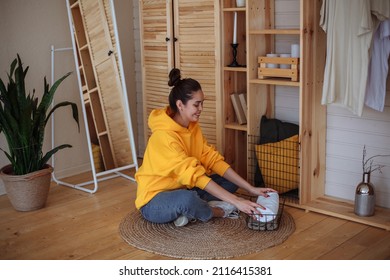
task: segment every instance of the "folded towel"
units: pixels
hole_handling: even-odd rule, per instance
[[[268,197],[259,196],[256,202],[266,208],[265,210],[260,208],[256,209],[261,212],[262,216],[260,215],[256,215],[256,219],[261,222],[270,222],[274,220],[277,216],[279,208],[279,197],[278,193],[274,192],[270,192]]]

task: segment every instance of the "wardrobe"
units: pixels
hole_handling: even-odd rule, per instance
[[[183,78],[192,78],[199,81],[205,96],[204,108],[200,120],[203,133],[209,143],[220,148],[222,144],[221,107],[220,93],[221,88],[220,41],[220,4],[218,0],[202,0],[198,1],[186,0],[139,0],[140,18],[142,76],[143,84],[143,109],[144,135],[146,143],[151,131],[147,127],[149,113],[156,108],[162,108],[168,105],[168,97],[170,90],[168,83],[168,74],[172,68],[180,68]]]

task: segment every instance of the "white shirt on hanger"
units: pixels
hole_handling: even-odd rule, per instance
[[[369,59],[369,52],[373,31],[373,24],[371,16],[370,5],[369,1],[365,0],[345,0],[341,1],[333,0],[324,0],[321,10],[321,18],[320,25],[327,34],[327,53],[325,67],[322,104],[329,104],[331,103],[345,107],[354,113],[360,116],[363,108]]]
[[[367,85],[365,100],[365,104],[369,107],[378,111],[383,112],[385,102],[386,90],[386,83],[388,72],[388,61],[390,53],[390,19],[385,21],[381,22],[378,28],[375,33],[373,41],[370,64],[368,72]]]

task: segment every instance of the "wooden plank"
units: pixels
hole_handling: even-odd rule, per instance
[[[297,82],[286,79],[278,78],[269,78],[265,79],[251,79],[249,82],[252,84],[259,84],[270,85],[274,85],[291,86],[298,87],[300,86],[300,82]]]
[[[139,1],[140,6],[141,56],[141,62],[143,81],[142,85],[143,99],[143,105],[144,139],[148,139],[150,132],[147,125],[150,111],[155,108],[161,108],[167,105],[168,101],[168,95],[170,91],[167,83],[169,72],[174,65],[173,56],[173,48],[171,43],[166,41],[166,37],[173,41],[173,27],[170,19],[171,11],[169,1]],[[153,98],[154,95],[158,95],[158,98]]]
[[[353,202],[334,198],[321,197],[309,202],[304,204],[303,207],[308,210],[344,219],[380,228],[390,231],[390,209],[380,207],[376,207],[375,211],[375,215],[370,217],[361,217],[354,214],[354,207]]]
[[[378,254],[374,253],[370,248],[376,249],[380,246],[384,248],[389,248],[389,245],[385,243],[388,242],[389,232],[377,228],[367,227],[363,231],[331,250],[327,253],[320,256],[319,259],[345,259],[349,260],[354,259],[388,259],[390,255],[389,254],[390,251],[384,252],[379,250]],[[369,254],[364,253],[368,250],[370,250]]]
[[[309,227],[304,228],[305,226],[302,227],[301,223],[303,222],[304,218],[302,218],[297,220],[297,231],[285,242],[283,248],[278,248],[277,252],[273,252],[271,259],[308,259],[304,257],[300,258],[293,254],[298,250],[301,254],[305,253],[306,246],[309,244],[315,244],[321,240],[321,244],[323,243],[322,240],[327,234],[336,228],[340,227],[340,226],[346,222],[335,218],[326,218],[316,223]],[[312,255],[309,259],[313,259]],[[315,217],[311,217],[312,219]]]
[[[259,30],[249,30],[249,34],[252,35],[260,34],[275,35],[300,35],[300,30],[298,29],[261,29]]]
[[[173,6],[175,22],[174,21],[175,36],[177,40],[175,43],[175,66],[182,70],[182,77],[188,77],[199,81],[206,96],[206,98],[216,100],[219,98],[220,86],[220,58],[218,60],[220,47],[219,34],[220,30],[219,17],[219,1],[211,0],[196,1],[185,0],[174,2]],[[220,102],[213,107],[204,107],[200,123],[202,127],[206,125],[214,126],[216,130],[205,130],[204,135],[208,140],[210,144],[214,145],[220,148],[222,140],[221,135],[222,120],[216,113],[222,109],[218,109]]]
[[[320,16],[321,0],[312,1],[306,0],[300,0],[300,7],[301,12],[300,24],[302,33],[300,37],[300,47],[301,51],[300,64],[300,79],[301,83],[300,92],[300,116],[301,162],[301,172],[300,203],[304,204],[316,198],[324,195],[325,191],[325,176],[326,156],[325,152],[326,142],[326,107],[321,105],[323,76],[326,51],[325,42],[326,38],[324,33],[318,24]]]
[[[288,258],[291,259],[304,260],[320,258],[325,255],[334,248],[340,246],[340,245],[364,231],[368,226],[350,222],[344,222],[340,226],[332,227],[331,231],[322,233],[324,234],[321,237],[321,242],[318,242],[318,240],[314,240],[302,247],[299,253],[295,252],[289,255]]]
[[[380,238],[376,240],[365,249],[355,256],[354,255],[354,259],[365,260],[389,260],[390,258],[390,238],[387,234],[384,238]]]
[[[325,220],[325,217],[315,213],[306,213],[302,210],[297,212],[298,211],[291,212],[291,207],[284,210],[291,214],[294,220],[296,228],[293,234],[280,246],[276,246],[265,250],[256,254],[246,256],[246,258],[251,259],[283,259],[282,256],[291,254],[295,250],[301,252],[299,247],[306,243],[306,237],[311,235],[310,234],[306,235],[303,233]],[[295,245],[296,242],[300,242],[300,245]]]

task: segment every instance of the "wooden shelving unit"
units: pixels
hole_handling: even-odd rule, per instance
[[[223,6],[224,19],[223,24],[223,70],[224,86],[223,90],[224,110],[224,154],[227,161],[251,182],[253,178],[248,175],[255,173],[250,169],[256,167],[255,156],[250,154],[254,149],[249,140],[250,136],[259,136],[261,116],[265,115],[269,118],[274,118],[275,108],[275,86],[285,86],[299,88],[299,119],[300,131],[299,135],[300,149],[300,179],[299,196],[297,200],[287,201],[288,205],[385,229],[390,231],[390,209],[377,207],[375,216],[369,217],[360,217],[354,214],[353,202],[325,196],[325,185],[326,107],[321,105],[322,89],[326,50],[326,36],[319,26],[319,12],[323,1],[317,0],[300,0],[300,29],[274,29],[274,0],[246,0],[246,8],[237,8],[233,0],[223,0]],[[300,45],[299,81],[283,78],[276,78],[258,79],[258,57],[275,51],[275,35],[282,36],[298,36]],[[244,125],[238,125],[235,119],[234,112],[228,97],[231,92],[246,91],[248,102],[248,122]],[[238,60],[246,65],[245,67],[227,67],[231,60],[231,45],[233,16],[234,11],[238,13],[238,33],[239,53]]]
[[[247,93],[247,60],[246,53],[247,49],[246,28],[246,22],[247,12],[246,7],[236,7],[236,1],[223,0],[222,3],[222,32],[223,52],[222,56],[223,72],[223,94],[222,98],[223,108],[223,132],[224,138],[223,147],[223,151],[225,158],[241,176],[246,177],[247,169],[247,124],[238,124],[237,118],[235,114],[233,106],[231,102],[230,95],[234,93]],[[233,41],[234,17],[235,12],[237,15],[237,43],[238,43],[236,60],[240,66],[234,67],[230,66],[234,58],[232,45]]]

